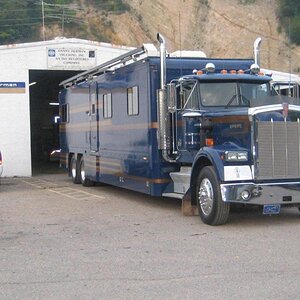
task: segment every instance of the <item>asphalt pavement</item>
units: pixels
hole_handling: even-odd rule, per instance
[[[87,188],[80,185],[74,185],[66,174],[53,174],[24,178],[2,178],[0,188],[0,299],[175,299],[300,299],[300,244],[299,240],[300,222],[300,214],[297,208],[283,209],[279,216],[265,216],[257,209],[243,209],[232,212],[228,224],[214,227],[203,224],[198,216],[188,217],[181,214],[180,201],[175,199],[157,198],[109,186],[99,186]]]

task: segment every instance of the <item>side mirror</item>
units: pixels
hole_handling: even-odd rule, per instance
[[[167,101],[168,111],[169,113],[173,113],[176,112],[177,104],[177,96],[176,85],[174,83],[170,83],[166,85],[167,95]]]

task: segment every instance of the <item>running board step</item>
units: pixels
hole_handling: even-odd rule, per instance
[[[171,172],[170,175],[174,183],[174,193],[182,194],[184,195],[188,190],[190,186],[191,168],[192,167],[181,167],[180,172]]]
[[[180,199],[183,199],[184,195],[185,194],[173,193],[163,193],[162,196],[165,197]]]

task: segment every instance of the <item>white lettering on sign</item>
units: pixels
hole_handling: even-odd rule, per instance
[[[47,48],[47,56],[48,68],[51,69],[51,68],[56,69],[60,68],[65,69],[78,69],[76,70],[87,69],[96,66],[96,51],[94,50],[78,48]]]

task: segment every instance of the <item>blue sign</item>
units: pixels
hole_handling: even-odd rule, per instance
[[[25,82],[0,82],[0,88],[25,88]]]
[[[21,94],[26,92],[25,87],[25,82],[0,82],[0,94]]]

